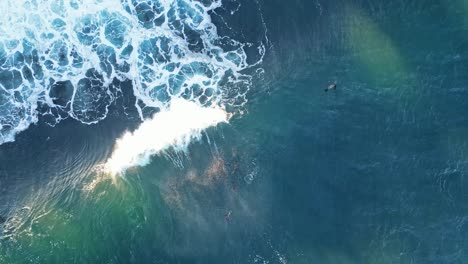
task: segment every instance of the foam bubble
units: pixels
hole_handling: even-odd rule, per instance
[[[118,139],[112,155],[104,166],[105,171],[114,175],[124,172],[128,168],[135,166],[142,166],[148,164],[151,156],[172,147],[177,150],[184,150],[192,139],[200,138],[203,130],[209,127],[216,126],[219,122],[228,122],[228,115],[225,110],[219,107],[203,107],[198,104],[181,99],[174,99],[171,103],[169,108],[158,113],[152,118],[143,122],[139,128],[133,132],[128,132]]]

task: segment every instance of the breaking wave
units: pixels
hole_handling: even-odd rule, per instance
[[[17,133],[26,129],[42,116],[53,126],[65,118],[72,118],[85,124],[94,124],[107,117],[110,105],[122,94],[120,83],[131,80],[135,98],[135,106],[141,118],[145,117],[145,108],[165,110],[174,98],[182,98],[202,106],[225,105],[235,108],[246,103],[246,96],[252,77],[242,72],[261,62],[265,51],[263,44],[258,44],[258,62],[248,63],[246,48],[255,44],[240,42],[226,36],[220,36],[210,15],[217,9],[222,7],[222,2],[213,0],[57,0],[2,0],[0,6],[2,12],[0,34],[0,144],[13,141]]]
[[[127,168],[135,166],[142,166],[148,164],[151,156],[167,149],[172,146],[178,150],[185,150],[190,141],[195,138],[200,138],[202,130],[212,126],[216,126],[219,122],[228,122],[228,115],[225,110],[218,107],[203,107],[195,103],[180,99],[173,99],[169,108],[154,115],[154,117],[143,122],[140,127],[132,133],[128,132],[117,141],[114,151],[111,157],[104,166],[105,171],[114,175],[124,172]]]

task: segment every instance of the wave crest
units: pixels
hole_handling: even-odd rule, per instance
[[[203,130],[212,126],[216,126],[219,122],[228,122],[228,115],[225,110],[219,107],[203,107],[195,103],[180,99],[173,99],[169,108],[154,115],[154,117],[145,121],[140,127],[133,132],[128,132],[118,139],[112,155],[104,166],[105,171],[114,175],[121,173],[130,167],[137,166],[142,166],[148,164],[151,156],[172,147],[178,150],[184,150],[193,139],[199,139]]]

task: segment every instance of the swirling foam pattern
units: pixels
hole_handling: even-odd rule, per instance
[[[179,97],[195,101],[203,105],[218,103],[241,105],[245,103],[246,90],[237,87],[249,87],[251,77],[240,72],[250,67],[244,47],[249,44],[241,43],[227,37],[219,36],[215,25],[211,21],[210,12],[222,5],[221,1],[211,0],[11,0],[1,0],[0,33],[0,144],[14,140],[15,135],[37,121],[41,115],[49,115],[53,117],[52,125],[69,116],[85,124],[93,124],[105,118],[109,107],[121,93],[116,83],[131,79],[136,99],[135,106],[143,119],[143,107],[165,108],[172,98]],[[260,46],[259,51],[262,58],[265,50]]]

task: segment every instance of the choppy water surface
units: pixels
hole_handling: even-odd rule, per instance
[[[467,263],[467,200],[466,163],[468,120],[468,4],[464,1],[330,1],[178,0],[144,1],[81,0],[73,1],[3,1],[0,5],[0,55],[0,263],[396,263]],[[189,100],[204,108],[223,109],[229,117],[229,123],[220,123],[198,132],[192,143],[155,150],[150,159],[115,176],[103,171],[104,163],[113,155],[115,143],[126,131],[137,131],[155,114],[168,112],[172,101]],[[156,129],[154,135],[166,136],[169,126]],[[337,91],[322,91],[332,82],[337,82]],[[175,124],[186,119],[174,117]]]

